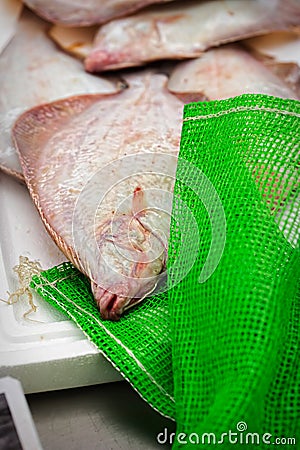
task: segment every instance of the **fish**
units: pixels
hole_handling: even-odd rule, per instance
[[[208,48],[262,34],[272,31],[290,29],[300,25],[300,2],[296,0],[213,0],[200,2],[194,0],[183,2],[175,2],[169,5],[154,6],[146,11],[141,11],[133,15],[123,18],[114,20],[102,26],[96,35],[92,50],[85,60],[85,69],[90,72],[98,72],[142,65],[148,62],[165,59],[186,59],[199,57]]]
[[[0,5],[0,55],[14,35],[17,28],[17,24],[23,8],[23,3],[19,0],[1,0]]]
[[[122,82],[118,77],[114,79],[108,79],[86,73],[83,68],[81,62],[58,50],[56,45],[46,35],[49,25],[26,10],[20,19],[15,36],[0,56],[0,83],[1,87],[0,104],[0,124],[1,128],[0,141],[0,168],[7,173],[16,177],[20,180],[24,180],[21,167],[13,144],[11,140],[11,129],[14,122],[22,112],[36,105],[72,95],[90,93],[109,93],[118,92],[122,87]]]
[[[213,48],[205,52],[201,57],[191,60],[182,62],[177,65],[171,74],[168,83],[168,89],[184,102],[195,101],[220,100],[248,93],[272,95],[278,97],[285,98],[298,99],[299,89],[299,67],[298,70],[298,76],[293,90],[290,86],[278,76],[278,69],[268,67],[269,62],[265,64],[257,59],[248,51],[240,45],[236,44],[228,44],[217,48]],[[283,78],[287,75],[285,72]]]
[[[68,26],[86,26],[105,23],[117,17],[123,16],[136,11],[149,5],[157,3],[165,3],[175,0],[87,0],[85,2],[70,0],[24,0],[24,3],[38,15],[50,22]]]
[[[21,162],[26,183],[46,229],[68,259],[91,280],[91,289],[103,319],[118,320],[125,310],[140,302],[156,288],[165,270],[172,203],[170,196],[173,191],[180,139],[183,103],[166,89],[167,75],[147,70],[128,75],[125,79],[129,87],[120,93],[104,95],[95,94],[76,96],[39,106],[23,113],[16,121],[12,134]]]

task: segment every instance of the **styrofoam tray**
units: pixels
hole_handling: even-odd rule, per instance
[[[122,377],[88,340],[77,326],[43,300],[38,295],[34,295],[34,302],[38,307],[37,312],[24,316],[30,308],[28,300],[25,296],[11,306],[0,301],[0,377],[10,375],[20,380],[25,393],[79,386],[118,380]],[[31,200],[26,187],[0,172],[0,299],[8,299],[7,291],[14,292],[18,287],[17,275],[13,272],[13,267],[18,264],[20,255],[26,256],[30,259],[39,261],[43,269],[50,268],[66,259],[48,235]]]

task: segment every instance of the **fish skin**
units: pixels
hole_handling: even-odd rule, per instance
[[[49,25],[29,12],[25,12],[20,19],[17,31],[13,39],[0,56],[0,83],[2,94],[0,98],[0,123],[2,131],[0,135],[0,168],[9,174],[23,180],[22,170],[10,135],[13,123],[22,112],[36,105],[77,94],[104,92],[112,93],[120,90],[120,83],[88,74],[84,70],[80,62],[58,50],[56,46],[46,35],[47,29]]]
[[[188,100],[199,101],[204,99],[209,100],[220,100],[248,93],[272,95],[276,97],[298,99],[297,93],[292,89],[262,63],[255,58],[241,46],[237,44],[230,44],[209,50],[200,57],[196,59],[179,63],[170,76],[168,83],[168,89],[182,100]]]
[[[148,72],[144,74],[134,74],[126,78],[130,87],[120,93],[106,96],[96,95],[77,96],[38,107],[24,113],[17,121],[13,130],[13,138],[19,154],[26,182],[46,228],[65,255],[80,270],[90,278],[92,290],[103,319],[118,320],[125,309],[140,301],[156,287],[158,274],[165,269],[167,239],[169,231],[172,202],[168,201],[162,211],[144,209],[150,207],[158,189],[171,193],[174,186],[176,163],[169,164],[169,156],[174,155],[175,162],[179,151],[179,146],[183,104],[165,88],[167,80],[165,75]],[[123,157],[133,155],[136,161],[149,161],[149,173],[143,173],[126,178],[133,166],[132,160]],[[97,202],[101,186],[108,182],[108,192],[95,213],[91,222],[88,218],[94,213],[93,201]],[[161,159],[160,170],[165,170],[163,177],[150,169],[157,160],[159,154]],[[90,250],[95,235],[98,252]],[[117,170],[116,165],[120,160],[125,163]],[[74,217],[77,210],[77,215],[74,239]],[[94,184],[93,177],[98,175],[98,184]],[[164,235],[164,239],[157,234],[157,229]],[[113,168],[106,169],[107,164],[112,164]],[[87,192],[82,202],[82,192]],[[79,200],[81,207],[77,207]]]
[[[52,0],[48,1],[42,0],[24,0],[25,4],[41,17],[53,23],[59,24],[71,27],[74,26],[86,26],[105,23],[115,18],[130,14],[149,5],[169,2],[175,0],[88,0],[83,1],[74,0]]]
[[[213,0],[202,2],[194,1],[178,2],[172,4],[153,7],[122,19],[118,19],[102,26],[96,35],[93,49],[85,60],[85,67],[87,71],[92,72],[102,71],[142,65],[150,61],[165,59],[182,59],[199,57],[208,48],[222,44],[273,31],[299,26],[300,22],[300,2],[296,0],[229,0],[225,2],[221,0]]]

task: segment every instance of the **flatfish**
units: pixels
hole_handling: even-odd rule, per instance
[[[175,2],[169,5],[156,5],[146,11],[141,11],[131,16],[115,20],[102,26],[96,35],[93,49],[85,60],[85,66],[88,71],[93,72],[141,65],[147,62],[164,59],[183,59],[199,57],[206,49],[214,46],[277,30],[283,30],[298,26],[300,22],[300,0],[221,0],[199,1]]]
[[[76,267],[90,278],[93,293],[103,318],[117,320],[125,309],[138,302],[155,289],[160,274],[164,274],[172,202],[170,198],[173,190],[181,130],[183,103],[166,90],[167,76],[148,71],[132,74],[126,77],[129,88],[111,96],[95,95],[77,96],[33,108],[18,119],[13,130],[13,136],[19,155],[27,185],[47,230],[64,253]]]
[[[1,129],[0,140],[0,167],[8,173],[23,179],[21,167],[10,135],[12,126],[17,117],[26,110],[36,105],[77,94],[92,93],[110,93],[119,91],[121,84],[117,81],[87,74],[82,67],[80,62],[60,51],[47,35],[48,24],[26,10],[20,19],[15,36],[0,56],[0,84],[1,88],[0,101],[0,125]]]

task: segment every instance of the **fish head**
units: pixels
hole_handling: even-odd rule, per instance
[[[92,286],[93,294],[103,319],[118,320],[125,310],[140,302],[154,291],[163,275],[166,264],[167,250],[167,242],[166,235],[161,228],[156,230],[153,226],[153,222],[161,225],[165,222],[161,219],[161,213],[153,211],[142,215],[130,215],[124,214],[107,221],[97,231],[98,255],[98,266],[99,280],[97,274],[93,277]]]

